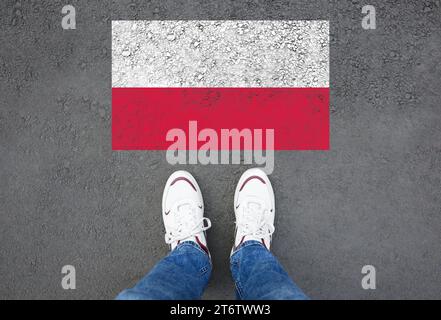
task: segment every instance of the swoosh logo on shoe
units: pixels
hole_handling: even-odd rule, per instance
[[[164,211],[165,215],[168,215],[170,212],[170,210],[165,212]],[[197,206],[201,209],[204,207],[201,206]]]

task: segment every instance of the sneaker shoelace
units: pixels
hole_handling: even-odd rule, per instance
[[[267,218],[269,210],[265,204],[265,203],[257,199],[250,198],[242,202],[239,209],[242,211],[237,220],[236,223],[240,235],[245,236],[252,236],[258,238],[264,238],[268,236],[271,237],[275,230],[274,225],[270,222],[267,221]]]
[[[170,214],[173,215],[174,219],[173,223],[169,225],[169,229],[165,235],[165,242],[168,244],[174,243],[174,242],[186,239],[199,233],[205,231],[211,227],[211,222],[207,217],[202,218],[198,218],[198,210],[202,210],[196,203],[190,200],[184,200],[174,204],[170,210]]]

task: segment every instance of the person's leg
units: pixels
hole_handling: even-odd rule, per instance
[[[236,230],[235,241],[230,260],[231,271],[236,287],[236,291],[238,299],[255,300],[302,299],[309,299],[293,282],[275,257],[269,251],[274,230],[275,202],[274,193],[270,182],[266,174],[261,169],[250,169],[245,172],[240,179],[235,192],[234,204],[236,219]]]
[[[117,300],[181,300],[200,299],[201,296],[208,282],[212,268],[209,256],[199,245],[191,241],[187,241],[178,245],[168,256],[163,259],[140,281],[133,288],[125,290],[118,295]]]
[[[165,239],[166,243],[170,245],[172,252],[163,259],[137,284],[131,289],[125,290],[118,295],[117,300],[164,299],[169,300],[180,299],[184,300],[200,298],[208,282],[212,269],[210,256],[207,246],[205,232],[211,225],[211,221],[203,216],[204,211],[202,194],[196,181],[192,175],[184,171],[177,171],[171,175],[167,182],[164,190],[162,202],[163,218],[166,232]]]
[[[253,240],[243,243],[232,255],[230,261],[232,275],[236,286],[236,291],[238,299],[251,300],[304,300],[308,298],[296,284],[292,280],[271,252],[260,242]]]

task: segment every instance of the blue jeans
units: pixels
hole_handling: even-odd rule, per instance
[[[200,299],[208,283],[212,268],[210,257],[196,242],[187,241],[180,244],[154,267],[147,275],[132,288],[123,291],[117,296],[117,300],[181,300]],[[238,299],[249,300],[304,300],[309,298],[295,284],[284,270],[278,261],[264,245],[257,241],[246,241],[234,252],[230,259],[230,267],[236,287],[236,295]]]

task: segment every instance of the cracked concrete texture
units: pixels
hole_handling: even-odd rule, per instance
[[[179,168],[193,172],[203,191],[207,215],[214,224],[207,235],[215,269],[205,298],[235,298],[228,268],[228,259],[234,232],[232,202],[235,184],[246,167],[236,165],[186,166],[172,167],[166,164],[164,152],[111,152],[111,20],[147,19],[188,20],[238,19],[245,20],[330,20],[331,151],[327,152],[277,152],[272,180],[277,201],[276,231],[272,248],[292,277],[312,298],[407,299],[440,298],[441,162],[441,121],[439,81],[441,77],[441,15],[438,1],[368,1],[377,8],[377,31],[366,31],[361,28],[361,8],[365,1],[262,1],[84,1],[0,1],[1,44],[0,51],[0,298],[111,299],[122,289],[132,285],[168,252],[163,239],[160,203],[163,185],[170,173]],[[60,26],[62,6],[68,2],[77,8],[77,31],[63,31]],[[77,272],[77,290],[65,291],[61,288],[61,267],[67,264],[75,265]],[[366,263],[377,267],[377,290],[361,290],[361,269]]]
[[[112,81],[114,87],[289,87],[329,87],[329,21],[219,21],[113,21],[112,26]]]

